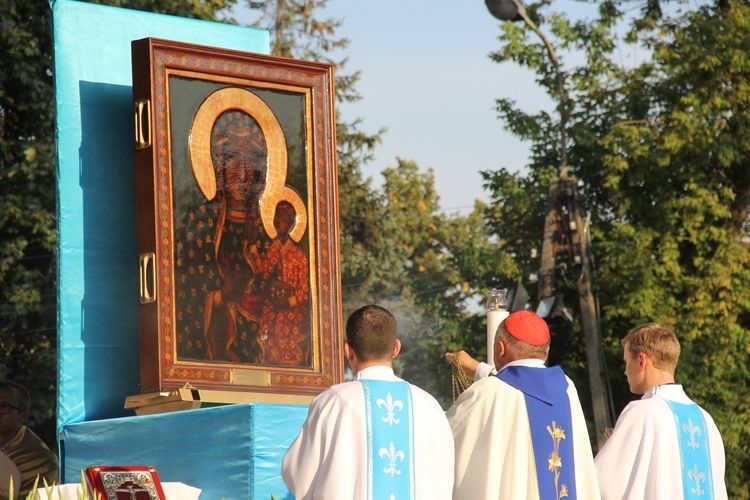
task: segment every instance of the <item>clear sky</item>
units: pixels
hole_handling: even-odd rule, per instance
[[[336,36],[351,39],[346,55],[350,58],[342,73],[362,72],[357,88],[363,99],[357,103],[341,105],[340,109],[346,121],[362,117],[364,131],[373,133],[383,127],[388,129],[375,152],[375,160],[363,169],[377,187],[382,183],[381,170],[396,165],[396,158],[415,161],[422,171],[433,170],[442,208],[447,211],[468,212],[476,199],[489,200],[489,195],[483,189],[480,171],[506,168],[514,172],[522,169],[528,161],[529,145],[521,142],[506,131],[495,110],[495,99],[502,97],[514,99],[527,112],[533,113],[542,109],[555,113],[555,102],[536,84],[532,73],[512,63],[497,64],[489,59],[489,53],[498,49],[499,21],[489,14],[483,0],[330,0],[324,16],[343,20]],[[241,21],[247,17],[247,11],[237,8],[234,15]]]
[[[506,132],[494,109],[497,97],[510,97],[524,103],[524,109],[535,112],[540,106],[553,110],[555,104],[535,83],[531,73],[513,64],[496,64],[487,55],[498,48],[499,22],[489,14],[482,0],[451,1],[443,0],[328,0],[328,15],[344,20],[337,33],[350,39],[346,72],[361,71],[362,76],[357,88],[363,99],[357,103],[344,105],[341,109],[345,119],[362,117],[365,131],[373,132],[384,126],[388,129],[375,153],[375,160],[364,170],[377,186],[382,180],[380,173],[386,167],[395,166],[397,157],[415,161],[421,170],[433,169],[442,208],[451,211],[469,212],[475,199],[489,200],[489,196],[483,189],[479,170],[495,170],[503,166],[513,171],[521,169],[527,162],[528,147]]]

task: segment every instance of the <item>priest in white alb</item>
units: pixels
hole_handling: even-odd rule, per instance
[[[379,306],[369,305],[354,311],[347,321],[344,351],[357,380],[336,385],[321,393],[311,404],[300,433],[285,454],[282,465],[282,477],[296,499],[355,500],[408,499],[449,500],[452,492],[454,457],[452,434],[443,410],[435,399],[425,391],[397,377],[392,370],[392,361],[399,353],[401,345],[397,337],[397,323],[392,314]]]
[[[454,435],[456,456],[455,469],[454,499],[490,500],[509,499],[599,499],[599,489],[595,474],[592,447],[576,388],[560,367],[545,367],[550,341],[549,328],[543,319],[531,311],[519,311],[510,314],[499,326],[494,340],[494,360],[497,373],[488,364],[479,363],[464,352],[446,354],[447,358],[470,375],[474,375],[475,382],[460,395],[447,414]]]
[[[625,373],[631,392],[644,395],[640,400],[629,403],[621,413],[605,444],[594,459],[603,500],[621,499],[640,500],[704,499],[721,500],[727,499],[725,480],[725,455],[721,436],[711,416],[688,397],[681,386],[675,383],[674,374],[680,352],[679,342],[672,331],[653,323],[637,327],[622,339]]]

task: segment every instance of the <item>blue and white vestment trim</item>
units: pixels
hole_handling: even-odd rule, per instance
[[[414,461],[413,405],[410,387],[405,381],[389,381],[361,379],[366,405],[368,473],[367,500],[377,499],[398,500],[415,499]]]
[[[709,445],[708,444],[708,434],[704,417],[698,405],[693,403],[687,404],[679,403],[665,399],[675,418],[679,442],[684,499],[714,499]]]

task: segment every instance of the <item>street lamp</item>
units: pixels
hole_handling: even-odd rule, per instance
[[[484,0],[489,12],[499,20],[522,21],[538,35],[545,45],[555,69],[558,91],[560,118],[560,159],[559,178],[551,180],[548,195],[542,250],[538,297],[541,307],[548,301],[558,301],[552,293],[556,251],[560,249],[555,243],[556,235],[565,234],[569,253],[580,258],[573,264],[580,265],[581,271],[577,284],[582,323],[587,356],[597,441],[599,448],[605,443],[604,430],[613,426],[614,410],[606,370],[598,314],[593,292],[593,280],[588,257],[587,229],[583,225],[576,201],[577,195],[577,179],[568,176],[567,157],[567,138],[566,127],[568,115],[568,97],[565,90],[563,76],[554,48],[547,38],[527,15],[525,10],[518,0]],[[563,210],[562,205],[566,205],[567,210]]]
[[[528,17],[524,8],[517,0],[484,0],[489,11],[495,18],[505,21],[516,21],[523,20],[528,27],[538,35],[543,42],[548,52],[555,69],[558,91],[560,118],[560,151],[561,159],[559,175],[562,178],[567,177],[568,173],[567,164],[567,134],[566,130],[567,118],[567,94],[565,90],[562,72],[557,57],[556,53],[551,43],[531,19]]]

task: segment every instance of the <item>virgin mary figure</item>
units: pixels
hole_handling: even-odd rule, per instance
[[[265,184],[268,154],[263,131],[254,118],[243,110],[231,109],[224,112],[216,119],[211,134],[210,147],[217,188],[215,198],[205,201],[189,211],[176,229],[185,236],[176,243],[176,276],[183,286],[177,296],[182,305],[178,308],[178,356],[190,359],[252,363],[260,361],[260,351],[257,341],[268,273],[263,264],[271,242],[264,229],[260,214],[260,200]]]

